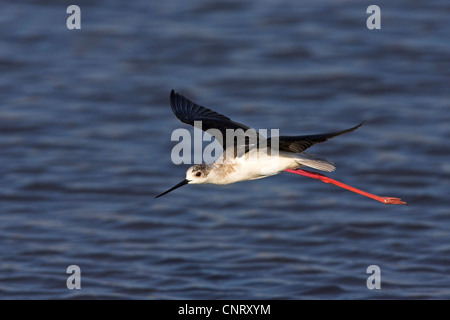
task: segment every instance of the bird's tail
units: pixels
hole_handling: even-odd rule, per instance
[[[330,172],[334,171],[336,168],[334,164],[330,161],[326,159],[316,155],[307,153],[305,152],[301,152],[303,153],[296,155],[296,160],[299,165],[299,167],[303,167],[304,166],[312,168],[323,171]]]

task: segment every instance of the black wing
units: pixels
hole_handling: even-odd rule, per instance
[[[225,149],[226,147],[226,130],[230,129],[234,130],[241,129],[245,132],[251,128],[237,122],[233,121],[229,118],[205,107],[199,105],[191,101],[180,94],[176,93],[172,89],[170,97],[171,108],[178,119],[184,123],[194,126],[194,122],[201,121],[201,129],[204,131],[211,130],[207,132],[216,137]],[[218,133],[210,129],[216,129],[221,134],[220,138]]]
[[[284,151],[296,153],[300,153],[304,151],[316,143],[324,142],[331,138],[347,133],[351,132],[355,130],[364,124],[364,121],[358,125],[349,129],[344,130],[330,133],[320,134],[315,135],[295,136],[279,136],[279,151]],[[271,144],[271,137],[267,141],[267,145],[270,146]]]

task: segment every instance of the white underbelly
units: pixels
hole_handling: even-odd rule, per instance
[[[228,174],[221,179],[223,184],[227,184],[242,181],[251,180],[264,178],[270,176],[275,175],[289,168],[294,168],[298,167],[298,163],[292,158],[284,157],[283,155],[277,156],[269,156],[262,154],[264,155],[256,156],[252,155],[248,156],[245,155],[239,158],[235,158],[230,164],[234,170],[230,170]]]

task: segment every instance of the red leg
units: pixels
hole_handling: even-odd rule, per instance
[[[285,171],[305,176],[315,179],[320,180],[326,183],[331,183],[338,186],[351,191],[387,204],[406,204],[406,202],[402,202],[400,198],[388,197],[383,197],[372,194],[356,188],[350,186],[328,177],[320,173],[313,172],[300,169],[287,169]]]

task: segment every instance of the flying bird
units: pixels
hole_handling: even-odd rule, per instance
[[[294,173],[337,185],[341,187],[387,204],[407,204],[398,198],[377,196],[344,184],[320,173],[304,170],[299,168],[307,167],[326,172],[331,172],[335,170],[334,163],[324,158],[304,151],[316,143],[324,142],[334,137],[354,131],[363,125],[363,122],[349,129],[327,133],[310,135],[292,136],[264,137],[253,129],[192,101],[172,90],[170,94],[170,105],[175,116],[182,122],[194,126],[198,123],[202,124],[201,129],[211,134],[219,141],[223,148],[223,154],[212,164],[195,164],[187,170],[185,179],[170,189],[160,194],[156,198],[160,197],[182,186],[189,184],[212,184],[223,185],[242,181],[259,179],[275,175],[284,171]]]

